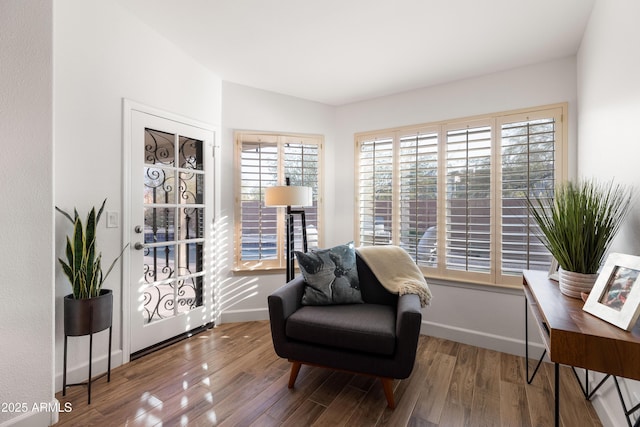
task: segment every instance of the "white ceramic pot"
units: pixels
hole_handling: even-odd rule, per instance
[[[581,298],[581,292],[590,293],[596,281],[598,274],[586,274],[567,271],[560,268],[559,271],[559,286],[561,293],[570,297],[577,298]]]

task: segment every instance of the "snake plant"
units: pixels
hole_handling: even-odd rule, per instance
[[[64,272],[72,286],[72,293],[75,299],[85,299],[99,296],[103,284],[128,245],[125,246],[104,275],[102,269],[102,255],[96,251],[96,235],[97,227],[106,203],[106,198],[97,213],[95,207],[90,210],[84,225],[75,207],[73,216],[56,206],[56,210],[64,215],[73,225],[73,235],[67,236],[66,249],[66,260],[58,258]]]
[[[538,197],[527,200],[529,212],[539,227],[540,231],[539,239],[554,257],[562,269],[579,273],[596,274],[612,241],[629,211],[631,203],[631,192],[629,188],[612,182],[606,183],[599,183],[594,180],[586,180],[575,183],[567,182],[556,187],[554,198]]]

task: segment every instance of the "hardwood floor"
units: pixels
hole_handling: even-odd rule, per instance
[[[62,407],[70,401],[73,411],[60,414],[59,426],[171,426],[178,425],[201,426],[305,426],[309,425],[330,426],[553,426],[553,367],[545,363],[531,385],[526,384],[524,358],[421,335],[414,371],[408,379],[394,382],[397,407],[394,411],[387,408],[381,383],[373,378],[303,366],[294,389],[287,389],[290,363],[277,357],[272,346],[268,321],[222,325],[113,370],[109,384],[104,376],[93,383],[92,390],[92,405],[86,405],[86,387],[69,387],[66,398],[57,393]],[[601,426],[598,418],[590,403],[584,399],[570,369],[561,367],[561,417],[563,426]]]

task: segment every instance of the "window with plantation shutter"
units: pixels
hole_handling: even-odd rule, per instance
[[[240,182],[241,248],[240,258],[244,261],[273,260],[277,258],[277,211],[275,207],[265,207],[264,202],[264,189],[278,184],[278,145],[274,138],[265,138],[267,141],[246,141],[242,142],[240,158],[242,175]]]
[[[517,274],[524,269],[547,269],[552,257],[536,236],[538,228],[528,212],[525,202],[527,196],[543,198],[552,196],[555,185],[556,158],[555,153],[557,130],[560,112],[556,114],[545,114],[534,117],[528,115],[505,118],[500,124],[501,140],[500,148],[501,170],[501,261],[500,270],[503,275]]]
[[[404,133],[399,135],[398,165],[399,193],[399,244],[421,265],[433,267],[437,264],[436,240],[437,224],[437,213],[438,157],[438,135],[437,130],[426,129],[415,132]]]
[[[369,132],[356,135],[357,156],[357,245],[395,244],[403,247],[413,258],[426,276],[477,283],[511,286],[520,286],[522,269],[548,270],[552,258],[538,239],[535,224],[528,214],[526,200],[528,196],[553,197],[555,183],[566,178],[566,103],[506,113],[414,126],[401,129]]]
[[[284,244],[285,229],[284,208],[266,207],[264,203],[265,188],[285,184],[285,178],[290,178],[290,185],[301,185],[311,187],[313,194],[313,206],[304,207],[309,248],[318,247],[320,222],[318,205],[321,200],[320,184],[322,137],[318,136],[241,132],[236,132],[236,159],[238,167],[236,210],[236,269],[254,269],[282,268],[286,265],[285,260]],[[295,217],[295,249],[302,249],[302,232],[299,215]]]
[[[308,249],[318,248],[318,207],[317,203],[318,197],[318,186],[320,149],[320,145],[301,142],[299,138],[285,138],[284,149],[284,173],[285,177],[289,177],[291,185],[311,187],[313,192],[313,198],[314,202],[313,206],[305,207],[305,214],[307,233]],[[302,250],[303,246],[302,239],[302,227],[297,221],[301,220],[297,216],[294,231],[294,245],[297,250]]]
[[[491,185],[491,167],[492,127],[487,124],[474,125],[446,130],[446,159],[445,170],[446,182],[445,201],[446,205],[445,224],[445,245],[446,268],[451,270],[472,271],[487,273],[491,272],[491,206],[492,202]]]
[[[380,137],[375,139],[362,141],[359,145],[360,154],[359,175],[359,233],[362,244],[371,245],[389,244],[391,240],[391,231],[393,215],[392,205],[393,143],[393,138]]]

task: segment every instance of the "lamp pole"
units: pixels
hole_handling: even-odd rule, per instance
[[[293,253],[295,241],[294,226],[294,215],[300,214],[301,218],[301,225],[303,249],[306,253],[308,249],[306,223],[306,218],[304,209],[292,209],[292,206],[308,206],[312,204],[312,195],[310,187],[296,186],[290,186],[290,177],[285,177],[286,186],[277,186],[268,188],[265,197],[265,204],[268,206],[282,206],[286,207],[285,216],[285,244],[286,266],[286,281],[288,282],[294,279],[295,266],[295,262]]]
[[[290,205],[287,205],[286,210],[286,231],[287,229],[286,238],[286,260],[287,264],[286,273],[286,282],[293,280],[295,273],[295,262],[293,254],[294,248],[294,241],[295,237],[294,230],[294,215],[298,213],[301,217],[301,227],[302,233],[303,251],[307,252],[308,249],[306,227],[306,218],[304,209],[292,209]],[[286,186],[290,186],[290,178],[286,176]]]

